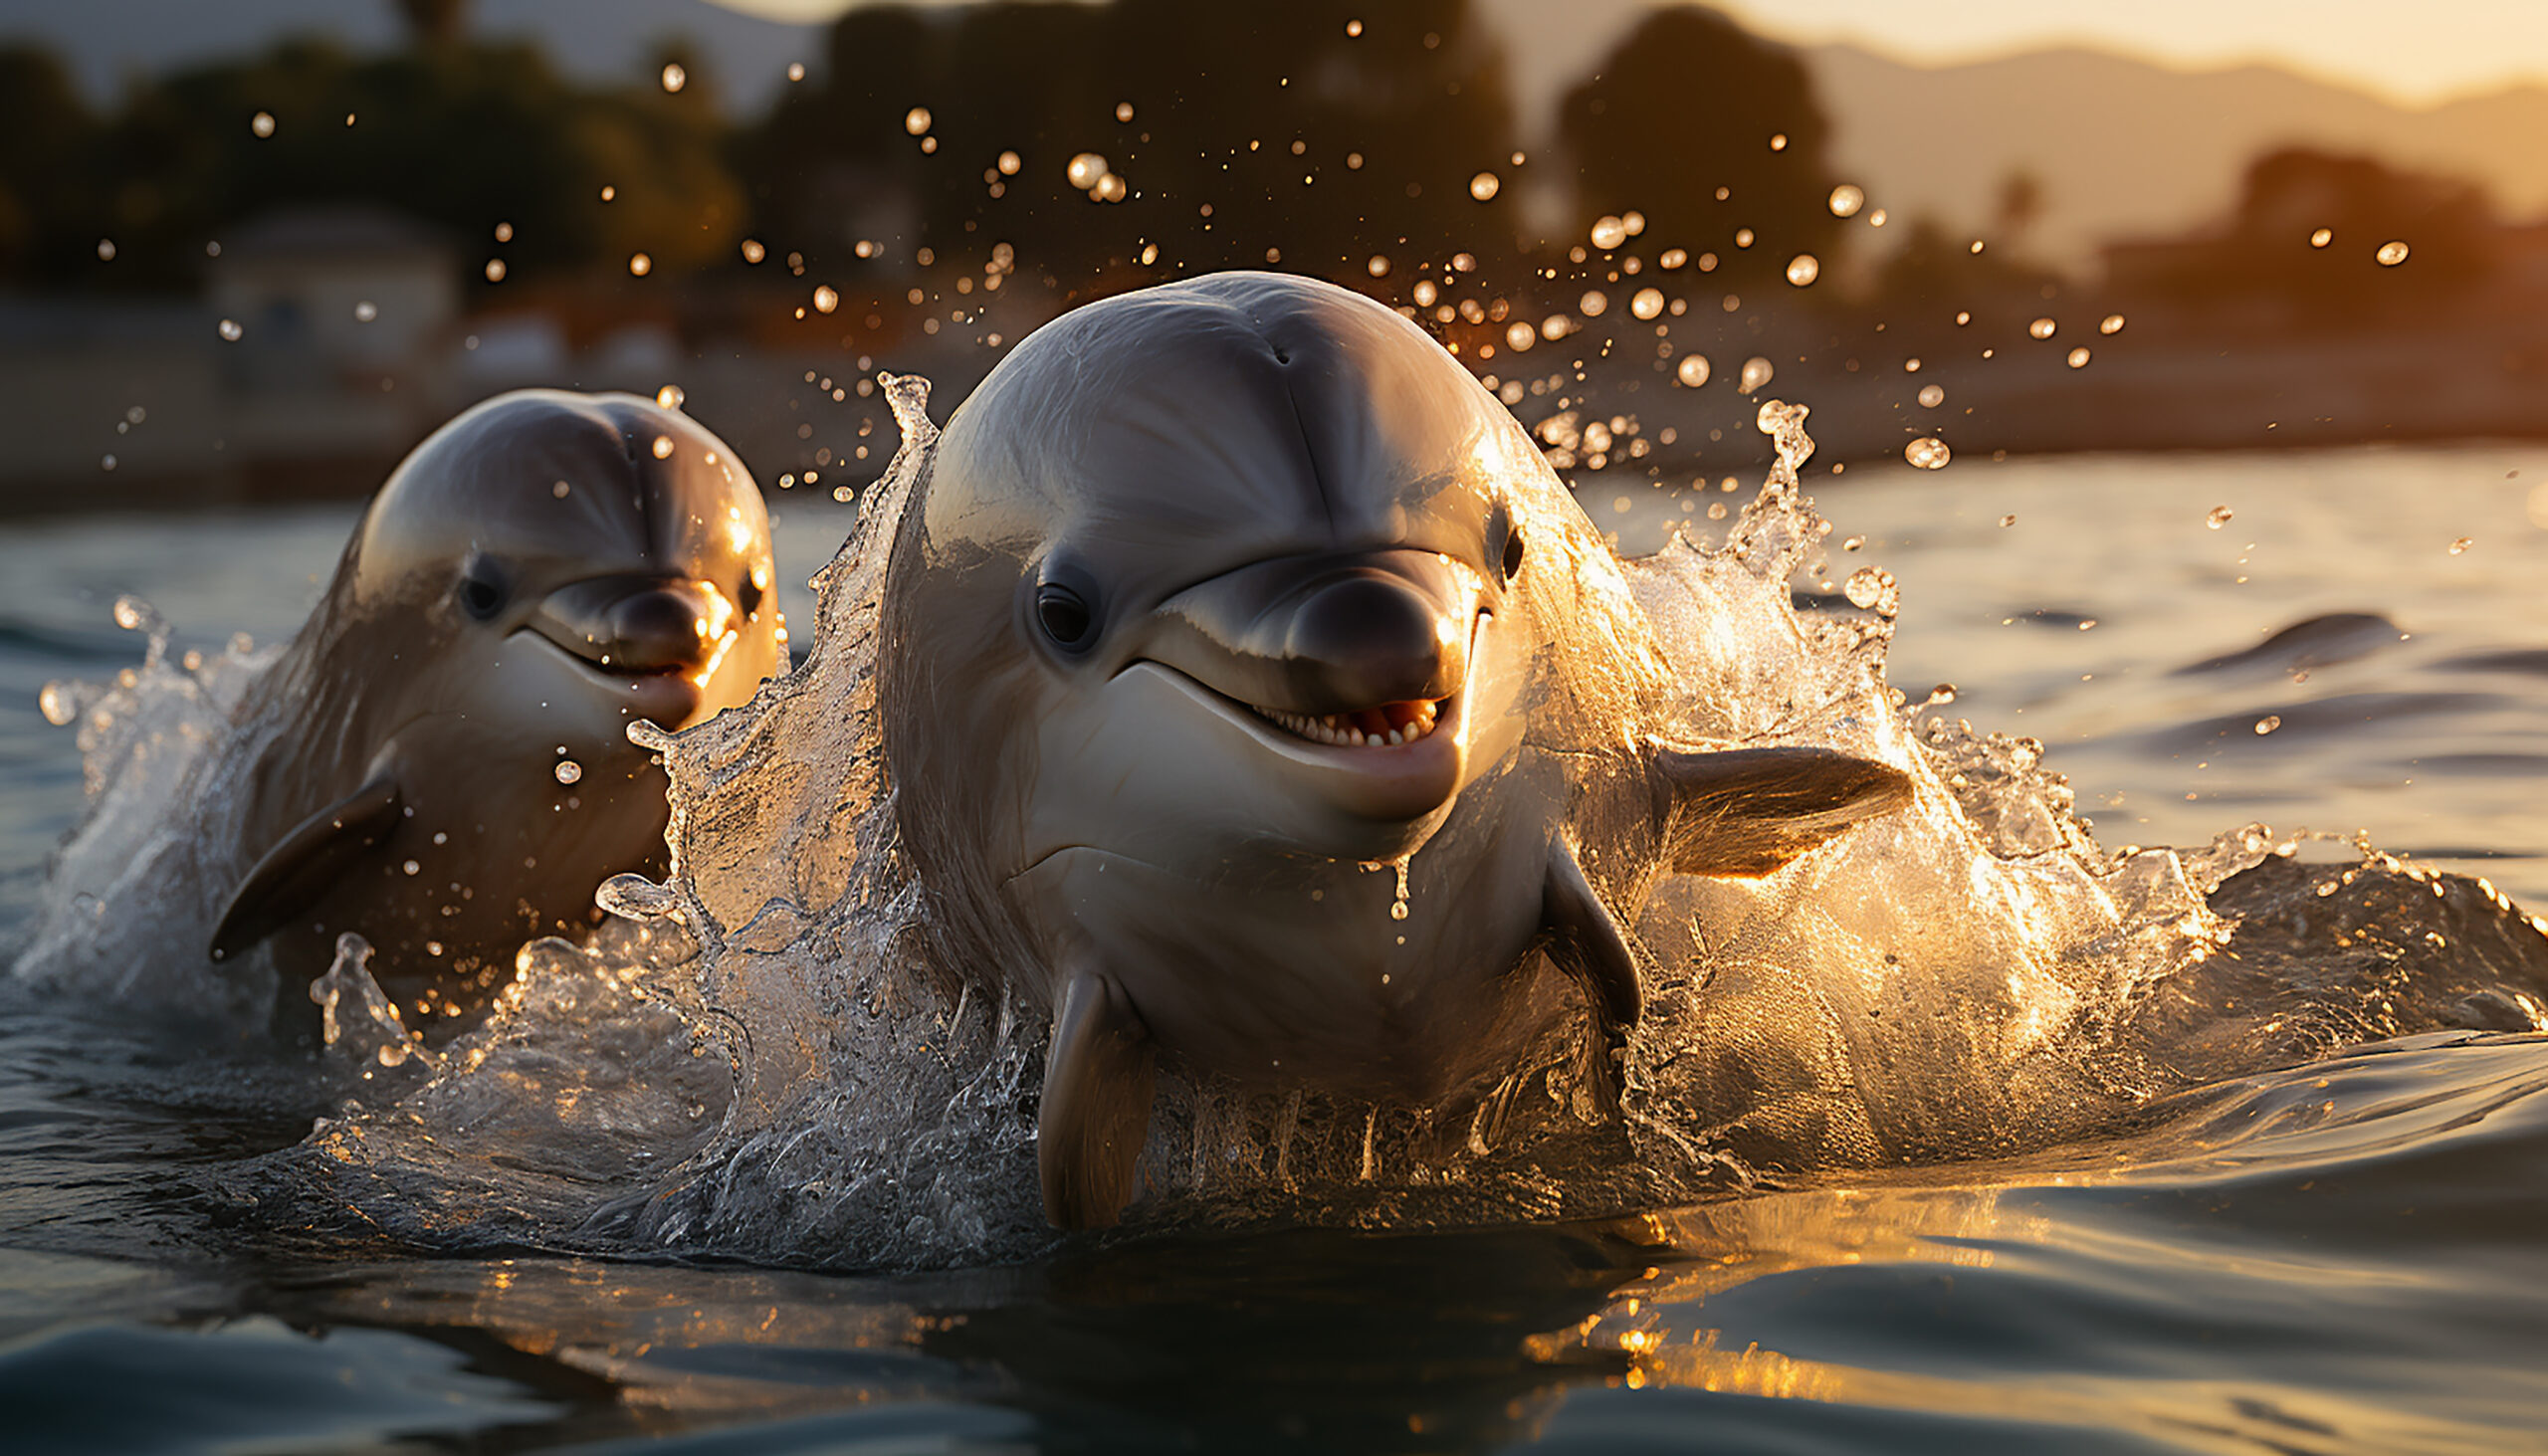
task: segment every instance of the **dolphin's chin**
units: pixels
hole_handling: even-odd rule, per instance
[[[623,671],[598,663],[536,631],[526,628],[513,634],[510,640],[534,642],[618,711],[622,722],[646,719],[667,729],[679,729],[701,717],[707,698],[707,680],[716,665],[712,663],[706,671],[685,672],[678,669],[644,672]]]
[[[1298,785],[1305,793],[1331,802],[1360,819],[1384,824],[1420,821],[1450,801],[1465,779],[1466,756],[1464,695],[1414,704],[1389,705],[1385,716],[1400,723],[1394,743],[1370,730],[1380,709],[1317,718],[1258,707],[1224,695],[1180,671],[1146,660],[1128,671],[1155,672],[1200,709],[1238,728],[1270,756],[1267,767]],[[1403,735],[1420,724],[1423,728],[1411,737]]]

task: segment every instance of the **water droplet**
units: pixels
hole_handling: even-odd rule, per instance
[[[2014,514],[2007,514],[2000,518],[1998,523],[2002,528],[2008,528],[2014,526],[2018,518]]]
[[[1816,258],[1809,254],[1800,254],[1791,260],[1786,269],[1787,280],[1794,286],[1802,288],[1811,285],[1818,277],[1819,266]]]
[[[651,272],[652,264],[651,258],[644,251],[632,254],[628,264],[628,270],[631,275],[637,277],[645,277]]]
[[[416,875],[420,872],[421,866],[417,860],[407,858],[402,865],[402,872],[406,875],[411,877]]]
[[[1066,178],[1073,187],[1084,191],[1093,190],[1110,171],[1108,159],[1099,153],[1083,152],[1071,157],[1066,166]]]
[[[1865,195],[1862,189],[1856,185],[1843,183],[1835,187],[1829,195],[1828,202],[1829,211],[1836,217],[1846,218],[1855,215],[1864,204]]]
[[[816,287],[812,295],[812,306],[818,313],[831,313],[837,309],[840,297],[836,290],[827,284]]]
[[[2447,553],[2454,556],[2462,554],[2473,545],[2473,537],[2463,536],[2453,540],[2447,548]]]
[[[582,766],[576,761],[571,759],[560,759],[555,765],[553,770],[556,781],[562,784],[570,785],[579,781],[583,774]]]
[[[2234,512],[2228,505],[2215,508],[2207,514],[2206,524],[2210,529],[2219,530],[2234,519]]]
[[[552,497],[561,500],[566,498],[570,493],[570,484],[562,479],[552,484]]]
[[[2402,241],[2393,240],[2380,246],[2375,255],[2376,260],[2381,266],[2392,267],[2405,263],[2410,255],[2409,245]]]
[[[677,94],[683,90],[687,81],[686,70],[677,63],[666,63],[660,72],[660,83],[664,91],[669,94]]]
[[[2041,316],[2032,320],[2028,325],[2028,333],[2037,340],[2051,337],[2056,330],[2057,325],[2054,319],[2048,316]]]
[[[1904,448],[1904,460],[1914,467],[1925,470],[1940,470],[1950,463],[1952,456],[1951,448],[1943,441],[1929,436],[1910,441]]]
[[[375,304],[367,300],[356,303],[353,312],[357,321],[367,323],[375,320],[379,314]]]
[[[117,253],[117,247],[111,239],[101,239],[97,245],[97,255],[100,260],[109,262],[113,260]]]
[[[2259,736],[2271,733],[2281,726],[2281,719],[2276,715],[2267,715],[2256,722],[2253,726],[2253,732]]]
[[[1608,306],[1607,296],[1597,291],[1587,291],[1578,299],[1578,312],[1587,317],[1595,317],[1605,312]]]
[[[56,727],[68,727],[79,717],[80,709],[75,688],[62,682],[47,682],[38,695],[39,710],[47,722]]]
[[[672,914],[676,906],[675,896],[669,888],[637,874],[622,873],[604,882],[595,891],[595,903],[606,912],[631,920],[658,919]]]
[[[277,124],[276,119],[270,112],[259,110],[252,117],[250,125],[253,134],[260,138],[270,138],[275,132]]]
[[[142,630],[150,624],[156,614],[147,602],[138,596],[127,594],[116,597],[111,609],[112,619],[116,626],[124,630]]]
[[[110,452],[103,455],[101,461],[101,467],[103,471],[110,472],[116,469],[118,464],[117,456]]]
[[[669,410],[679,410],[686,401],[686,392],[678,385],[669,383],[660,387],[655,397],[658,407]]]
[[[1364,33],[1364,23],[1358,19],[1348,20],[1345,29],[1345,34],[1350,38],[1358,38]]]
[[[599,199],[606,204],[615,200],[615,185],[606,184],[599,190]]]
[[[1404,900],[1393,901],[1390,910],[1390,916],[1392,920],[1403,921],[1407,919],[1409,914],[1409,906]]]
[[[1789,137],[1785,132],[1773,134],[1769,140],[1769,148],[1775,152],[1783,151],[1788,147]]]
[[[1130,102],[1119,102],[1114,109],[1115,119],[1120,123],[1129,123],[1134,119],[1135,108]],[[1299,143],[1295,143],[1296,154],[1302,149]]]
[[[1631,299],[1630,308],[1632,315],[1641,320],[1650,320],[1661,314],[1665,306],[1664,297],[1658,289],[1646,288],[1637,292]]]
[[[2074,369],[2081,368],[2088,364],[2092,357],[2090,349],[2085,346],[2076,346],[2069,351],[2065,360],[2068,366]]]
[[[1775,371],[1773,364],[1767,357],[1755,356],[1744,360],[1738,380],[1738,392],[1747,395],[1752,394],[1772,381]]]
[[[1484,202],[1492,200],[1500,191],[1500,178],[1495,172],[1483,170],[1473,175],[1469,184],[1470,195],[1477,201]]]
[[[1100,178],[1090,195],[1097,200],[1111,203],[1123,201],[1128,194],[1128,184],[1122,176],[1109,171],[1106,175]],[[1277,260],[1269,258],[1269,262]]]
[[[2332,242],[2334,234],[2331,229],[2320,227],[2311,233],[2308,240],[2312,248],[2325,248]]]
[[[1707,383],[1711,373],[1710,361],[1702,354],[1691,353],[1683,356],[1677,365],[1676,375],[1680,383],[1686,387],[1697,388]]]
[[[747,264],[757,264],[763,261],[766,255],[765,246],[756,240],[747,238],[741,243],[742,256]]]
[[[484,276],[489,283],[498,283],[503,281],[507,274],[507,265],[503,259],[490,259],[484,266]]]
[[[931,129],[933,118],[929,109],[922,106],[914,106],[907,111],[904,122],[907,133],[914,136],[924,135]]]
[[[1844,582],[1844,594],[1852,604],[1862,609],[1876,610],[1890,616],[1898,609],[1898,590],[1893,576],[1882,568],[1869,565],[1854,572]]]
[[[1528,320],[1517,320],[1508,326],[1505,337],[1507,347],[1514,352],[1527,351],[1536,341],[1536,330]]]
[[[1922,407],[1935,408],[1944,403],[1945,391],[1942,386],[1932,383],[1923,386],[1918,392],[1917,401]]]
[[[1615,216],[1605,215],[1595,220],[1590,230],[1590,240],[1595,248],[1605,251],[1615,250],[1624,243],[1629,233],[1623,220]]]
[[[791,63],[786,69],[786,77],[791,82],[801,82],[806,74],[804,66],[800,63]]]
[[[1957,686],[1951,683],[1941,683],[1933,687],[1926,700],[1927,706],[1944,706],[1954,704],[1958,699],[1960,692]]]
[[[2104,317],[2099,324],[2100,333],[2110,335],[2120,332],[2125,326],[2125,316],[2120,313],[2112,313]]]
[[[658,435],[652,442],[651,449],[653,456],[658,459],[668,459],[673,453],[676,446],[670,437]]]
[[[217,331],[222,340],[234,342],[242,338],[244,330],[236,319],[224,318],[218,322]]]

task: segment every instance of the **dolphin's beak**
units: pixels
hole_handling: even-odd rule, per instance
[[[743,614],[715,583],[684,577],[620,574],[570,583],[547,596],[528,624],[529,629],[604,674],[629,680],[633,709],[669,728],[679,728],[698,711],[703,689],[739,640]]]
[[[1336,746],[1391,746],[1428,736],[1467,682],[1472,633],[1483,605],[1481,577],[1472,567],[1440,553],[1404,548],[1272,559],[1225,573],[1178,592],[1155,612],[1139,654],[1246,707],[1294,736]]]

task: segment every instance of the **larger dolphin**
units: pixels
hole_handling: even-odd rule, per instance
[[[636,718],[676,729],[743,701],[784,662],[767,517],[757,485],[731,448],[687,416],[633,395],[520,391],[480,404],[442,427],[406,458],[372,500],[314,615],[239,705],[237,745],[210,772],[245,797],[209,869],[226,897],[209,948],[220,959],[267,941],[290,980],[325,968],[337,932],[360,931],[376,944],[372,969],[394,996],[428,1012],[464,1009],[511,969],[514,949],[529,938],[585,925],[597,883],[616,872],[662,868],[667,810],[663,773],[625,735]]]
[[[1016,986],[1054,1016],[1039,1116],[1039,1170],[1048,1218],[1064,1227],[1112,1222],[1129,1199],[1160,1057],[1196,1074],[1430,1103],[1502,1074],[1574,995],[1613,1050],[1640,1012],[1638,959],[1619,923],[1661,871],[1761,875],[1908,793],[1905,776],[1885,765],[1813,748],[1694,751],[1651,741],[1669,678],[1603,544],[1509,414],[1417,326],[1351,292],[1298,278],[1231,273],[1126,295],[1070,313],[1026,339],[953,416],[894,545],[885,620],[886,743],[904,846],[947,933],[942,954],[975,982]]]

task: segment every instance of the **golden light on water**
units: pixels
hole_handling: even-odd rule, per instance
[[[2384,267],[2395,267],[2407,261],[2410,255],[2410,249],[2408,243],[2393,240],[2380,246],[2375,255],[2376,261]]]
[[[1866,196],[1861,188],[1853,184],[1844,183],[1835,187],[1828,196],[1827,204],[1830,212],[1836,217],[1845,218],[1854,216],[1863,206]]]
[[[1473,176],[1469,184],[1470,195],[1476,200],[1482,202],[1492,200],[1500,191],[1500,178],[1493,171],[1480,171]]]

